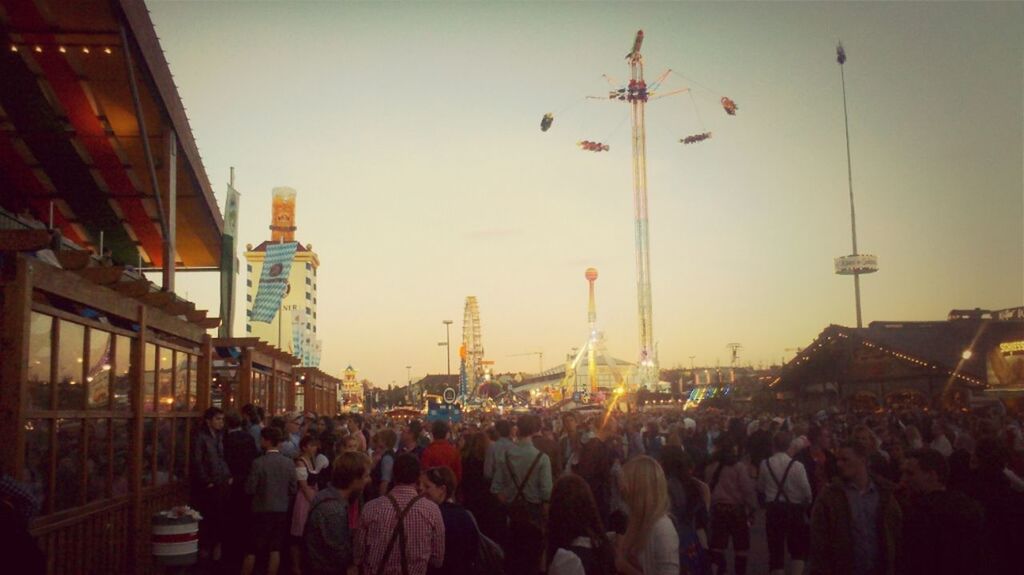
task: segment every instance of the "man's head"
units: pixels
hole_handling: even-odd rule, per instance
[[[503,419],[499,420],[495,423],[495,429],[499,437],[504,438],[508,438],[511,436],[512,428],[511,422]]]
[[[370,472],[371,462],[369,457],[365,454],[357,452],[345,452],[336,458],[333,464],[331,483],[336,489],[349,489],[353,492],[357,493],[362,490],[370,480]]]
[[[419,480],[421,469],[419,461],[417,457],[410,453],[405,453],[400,455],[395,459],[393,467],[393,476],[394,480],[397,485],[415,485]]]
[[[268,426],[261,430],[260,434],[261,438],[261,444],[264,450],[275,449],[281,442],[283,438],[283,434],[279,428],[275,426]]]
[[[860,441],[852,440],[843,443],[840,447],[837,456],[837,464],[841,476],[847,480],[854,480],[867,476],[868,464],[868,451]]]
[[[526,414],[519,417],[517,421],[518,435],[519,439],[527,439],[538,433],[540,431],[541,423],[539,416],[532,414]]]
[[[302,413],[291,413],[286,416],[285,423],[285,431],[291,435],[299,433],[303,422],[303,418]]]
[[[867,453],[873,453],[877,448],[877,442],[875,434],[865,425],[859,425],[854,428],[852,439],[863,446]]]
[[[210,407],[204,411],[204,420],[212,431],[219,431],[223,430],[225,423],[224,413],[219,407]]]
[[[832,436],[830,431],[828,428],[816,425],[812,425],[808,430],[807,437],[812,446],[825,450],[830,449],[832,444]]]
[[[243,421],[242,417],[237,410],[231,409],[224,413],[225,425],[228,430],[235,430],[241,428]]]
[[[357,415],[353,415],[348,418],[347,423],[350,432],[358,432],[361,428],[361,421]]]
[[[948,464],[943,456],[936,450],[929,448],[911,450],[904,458],[901,468],[901,484],[914,494],[923,494],[944,489],[948,479],[949,469]]]
[[[787,452],[792,444],[792,434],[785,431],[780,431],[775,433],[772,440],[774,453]]]
[[[444,440],[447,438],[449,431],[449,425],[446,421],[440,420],[433,421],[431,428],[431,433],[435,441],[440,440]]]
[[[408,426],[408,430],[412,435],[414,439],[418,439],[422,432],[422,423],[418,419],[414,419],[409,422]]]
[[[575,433],[578,425],[578,421],[574,413],[565,413],[562,417],[562,424],[564,431],[570,434]]]

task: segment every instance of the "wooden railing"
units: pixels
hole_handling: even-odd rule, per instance
[[[180,483],[144,490],[142,499],[141,530],[132,534],[132,505],[129,497],[121,497],[72,510],[70,514],[54,514],[36,522],[31,531],[46,557],[48,575],[115,574],[134,572],[145,573],[153,571],[150,551],[151,525],[150,518],[157,512],[187,503],[187,488]]]

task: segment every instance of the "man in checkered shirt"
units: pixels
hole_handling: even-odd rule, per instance
[[[361,514],[359,528],[356,534],[356,559],[362,573],[369,575],[425,575],[429,566],[440,567],[444,559],[445,533],[442,517],[438,506],[430,500],[419,496],[416,487],[420,474],[420,464],[415,456],[405,453],[395,459],[393,470],[393,479],[395,486],[387,495],[379,497],[367,503]],[[398,513],[396,507],[404,512],[404,546],[401,535],[392,543],[398,524]],[[406,569],[403,571],[403,549]]]

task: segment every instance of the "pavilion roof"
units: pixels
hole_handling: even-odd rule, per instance
[[[144,266],[163,267],[161,222],[133,100],[127,65],[130,59],[139,91],[139,99],[161,193],[166,197],[168,182],[169,128],[177,135],[176,257],[178,268],[218,267],[224,225],[184,108],[144,2],[133,0],[12,0],[0,6],[0,140],[0,207],[47,223],[52,201],[54,227],[80,246],[98,246],[101,232],[116,261],[134,265],[141,259]],[[127,43],[122,42],[122,25]]]

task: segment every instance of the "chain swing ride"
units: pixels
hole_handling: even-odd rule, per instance
[[[590,96],[585,99],[624,102],[630,104],[631,110],[635,222],[636,234],[637,284],[640,348],[636,383],[642,388],[653,389],[659,381],[659,374],[653,336],[653,319],[651,295],[647,192],[645,103],[649,101],[681,94],[688,94],[702,128],[700,132],[689,135],[679,140],[684,146],[710,140],[712,133],[704,129],[690,86],[659,93],[662,84],[670,75],[674,75],[696,86],[700,85],[669,69],[664,72],[649,86],[644,79],[644,68],[641,49],[645,34],[640,30],[636,35],[632,49],[626,56],[630,69],[630,78],[627,84],[616,86],[614,81],[605,74],[606,80],[613,86],[606,96],[598,97]],[[583,139],[576,144],[581,150],[593,152],[608,152],[611,146],[604,142]],[[727,115],[735,116],[739,106],[730,98],[721,96],[719,102]],[[548,132],[553,125],[555,114],[548,112],[541,119],[541,131]]]

